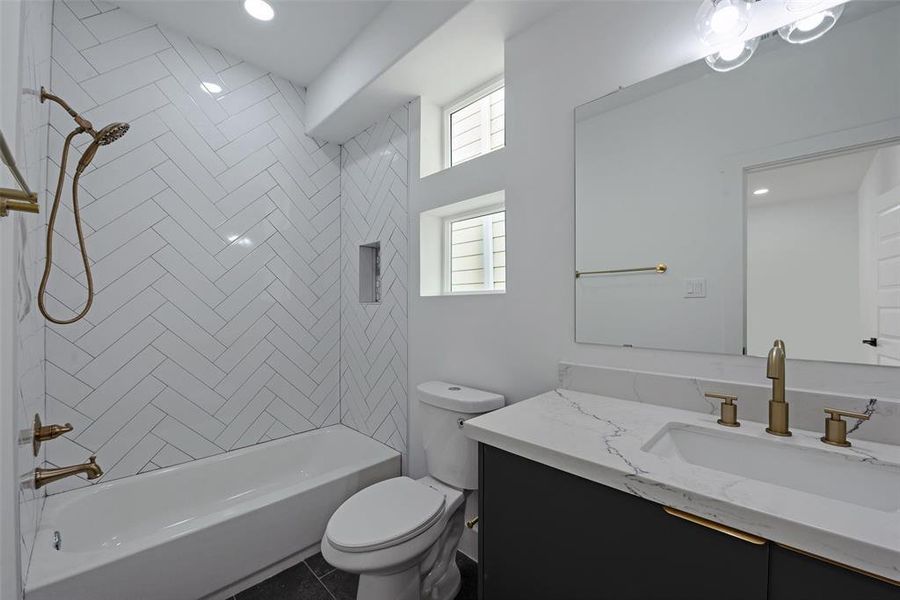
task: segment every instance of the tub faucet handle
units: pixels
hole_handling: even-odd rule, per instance
[[[55,424],[49,425],[43,425],[39,416],[39,414],[35,414],[34,420],[32,442],[32,447],[34,456],[38,455],[41,445],[43,442],[52,440],[66,433],[73,431],[73,427],[69,422],[62,425]]]

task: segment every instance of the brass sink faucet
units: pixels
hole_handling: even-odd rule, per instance
[[[89,480],[96,479],[103,475],[103,471],[96,462],[96,456],[91,456],[87,462],[82,464],[59,468],[52,469],[36,468],[34,472],[34,488],[38,489],[49,483],[74,475],[84,473]]]
[[[782,340],[776,339],[768,354],[767,365],[767,378],[772,379],[772,397],[769,403],[769,425],[765,430],[771,434],[781,436],[788,436],[793,435],[789,429],[789,406],[785,399],[785,346]]]

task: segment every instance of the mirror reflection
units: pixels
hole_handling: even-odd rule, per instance
[[[785,340],[790,358],[900,366],[900,71],[890,59],[900,46],[900,7],[896,4],[848,4],[839,26],[812,44],[792,45],[775,36],[762,40],[751,61],[729,72],[714,71],[703,59],[576,108],[576,337],[578,342],[765,356],[776,337]]]

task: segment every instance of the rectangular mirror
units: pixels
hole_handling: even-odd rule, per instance
[[[762,40],[750,62],[730,72],[713,72],[703,59],[576,108],[576,341],[581,342],[690,351],[765,356],[775,338],[784,338],[790,358],[900,366],[900,3],[850,3],[834,29],[811,44],[792,45],[773,35]]]

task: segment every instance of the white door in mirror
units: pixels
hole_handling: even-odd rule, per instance
[[[900,292],[896,286],[900,286],[900,184],[873,198],[863,200],[861,208],[869,233],[869,243],[861,245],[863,291],[862,300],[867,306],[863,306],[864,325],[863,339],[875,338],[877,343],[868,343],[874,364],[900,366]],[[900,152],[895,150],[896,158],[891,164],[900,163]]]

